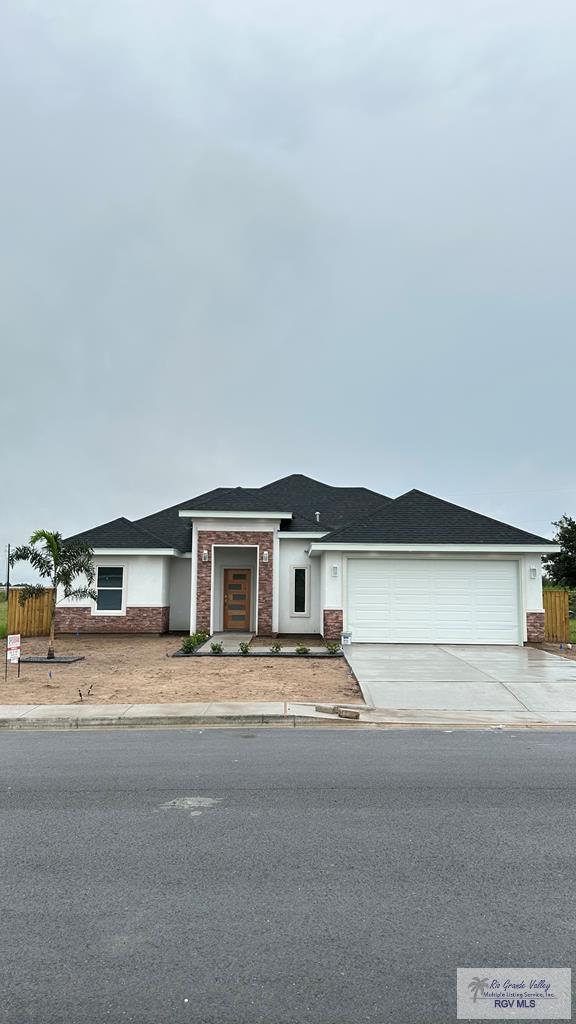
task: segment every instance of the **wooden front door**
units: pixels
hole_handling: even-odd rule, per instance
[[[223,629],[244,632],[250,631],[251,601],[251,569],[224,569],[224,590]]]

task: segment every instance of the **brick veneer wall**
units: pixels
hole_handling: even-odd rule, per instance
[[[323,614],[323,637],[328,640],[339,640],[343,629],[343,611],[339,609],[324,609]]]
[[[57,633],[164,633],[168,631],[169,625],[169,607],[127,607],[125,615],[91,615],[91,607],[66,606],[57,608],[55,628]]]
[[[545,634],[545,613],[543,612],[529,612],[526,614],[527,628],[527,641],[533,643],[540,643],[544,642]]]
[[[259,545],[258,588],[257,598],[258,604],[258,633],[267,636],[273,635],[272,617],[273,595],[273,535],[272,531],[254,532],[230,531],[206,531],[198,530],[197,564],[197,615],[196,626],[197,630],[210,630],[212,558],[212,544],[237,546]],[[208,550],[209,559],[206,563],[201,560],[203,550]],[[268,551],[268,562],[263,561],[263,551]]]

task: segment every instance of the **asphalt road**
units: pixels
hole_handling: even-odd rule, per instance
[[[0,1020],[13,1024],[100,1024],[104,1022],[240,1024],[359,1024],[381,1022],[444,1024],[455,1019],[456,966],[572,966],[576,941],[576,733],[539,732],[232,730],[19,732],[0,734],[0,970],[2,977]]]

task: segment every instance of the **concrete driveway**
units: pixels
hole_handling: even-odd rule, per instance
[[[376,709],[420,711],[512,712],[535,718],[553,716],[555,721],[576,722],[576,663],[564,658],[531,648],[492,646],[463,646],[357,644],[345,649],[346,656],[359,682],[367,704]]]

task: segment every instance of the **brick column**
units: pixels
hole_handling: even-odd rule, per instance
[[[208,531],[198,530],[197,555],[197,630],[210,630],[210,621],[212,566],[212,545],[221,545],[237,547],[258,545],[258,575],[257,582],[258,622],[258,635],[272,636],[273,578],[273,531],[259,532],[225,531]],[[202,561],[203,550],[208,550],[208,561]],[[268,562],[263,561],[264,550],[268,553]]]
[[[527,642],[534,643],[543,643],[545,636],[545,613],[543,612],[527,612],[526,616],[527,628]]]
[[[343,628],[343,611],[340,609],[324,609],[323,616],[323,637],[327,640],[340,640],[341,635]]]

